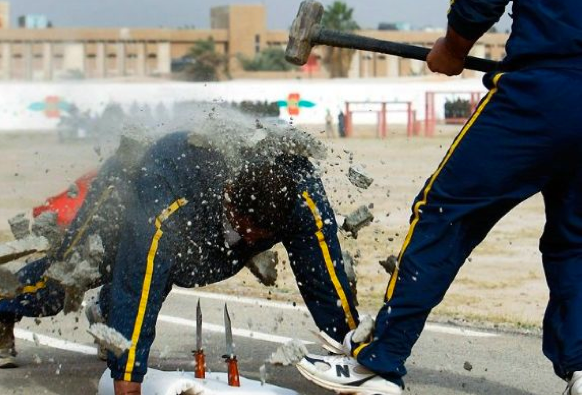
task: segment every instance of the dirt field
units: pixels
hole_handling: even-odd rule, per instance
[[[359,299],[364,308],[371,311],[380,305],[389,278],[377,261],[398,253],[407,230],[412,200],[445,153],[455,133],[455,128],[429,139],[421,138],[406,139],[402,134],[391,135],[385,140],[369,139],[327,140],[330,146],[329,158],[322,166],[326,188],[338,215],[345,215],[360,205],[373,203],[374,223],[362,231],[356,241],[341,234],[342,247],[359,256],[357,269]],[[543,224],[543,205],[540,197],[536,196],[523,204],[502,220],[465,265],[443,303],[437,309],[431,319],[446,320],[465,320],[472,324],[508,326],[514,328],[537,330],[540,325],[548,294],[541,266],[541,259],[537,247]],[[0,194],[0,240],[10,240],[7,219],[20,212],[29,212],[32,207],[43,202],[43,198],[62,191],[76,178],[96,166],[102,158],[93,143],[85,142],[58,143],[56,136],[45,134],[0,135],[0,182],[3,188]],[[287,264],[281,268],[277,287],[270,289],[263,287],[247,272],[223,284],[213,285],[224,291],[229,288],[238,293],[266,296],[286,300],[298,300],[296,287]],[[368,190],[360,192],[350,184],[346,176],[349,165],[349,152],[353,152],[354,163],[364,164],[376,180]]]

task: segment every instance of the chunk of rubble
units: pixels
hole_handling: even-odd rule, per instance
[[[267,362],[274,365],[279,365],[288,366],[293,365],[300,361],[304,357],[309,353],[306,347],[301,341],[294,339],[285,344],[280,347],[273,353],[271,355]]]
[[[6,269],[0,268],[0,296],[4,298],[12,298],[16,296],[21,285],[18,279],[14,273]]]
[[[359,231],[363,228],[371,224],[374,219],[374,217],[366,205],[362,205],[355,211],[350,214],[346,217],[342,226],[342,229],[352,234],[353,237],[356,238]]]
[[[39,252],[47,252],[51,246],[48,239],[44,237],[28,236],[27,237],[17,240],[5,243],[0,245],[0,264],[4,264],[29,255]]]
[[[370,187],[374,180],[365,170],[362,165],[354,165],[349,168],[348,174],[348,178],[353,185],[357,187],[362,189],[366,189]]]
[[[248,261],[246,265],[262,284],[268,286],[274,286],[278,277],[277,269],[278,261],[278,253],[274,251],[266,251],[255,256]]]
[[[25,213],[21,213],[8,220],[9,225],[13,235],[16,240],[22,239],[30,235],[30,220],[27,218]]]
[[[397,265],[397,262],[398,258],[394,255],[390,255],[386,260],[378,262],[380,263],[380,264],[386,271],[389,275],[392,275],[396,269]]]
[[[349,282],[357,282],[356,274],[355,271],[355,267],[357,263],[353,256],[352,256],[350,252],[346,251],[342,251],[342,256],[344,265],[344,269],[346,273]]]
[[[372,336],[375,325],[375,322],[372,316],[366,315],[362,315],[364,316],[360,316],[360,322],[358,326],[354,332],[352,336],[352,341],[356,343],[362,343],[370,340]]]
[[[101,277],[101,273],[99,269],[105,252],[101,238],[97,235],[90,235],[84,244],[75,250],[68,260],[62,261],[58,261],[52,264],[45,273],[45,276],[61,284],[65,289],[65,300],[64,313],[66,314],[72,311],[78,311],[81,307],[85,291],[91,288]]]
[[[60,245],[62,240],[63,232],[59,227],[57,223],[57,213],[52,211],[45,211],[35,218],[32,227],[32,233],[36,236],[41,236],[47,238],[51,246],[56,249]]]
[[[104,324],[97,323],[90,326],[88,333],[95,338],[96,343],[110,351],[118,358],[122,356],[131,346],[131,341],[127,339],[120,333],[114,329]]]

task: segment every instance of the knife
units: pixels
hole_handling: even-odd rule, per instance
[[[194,351],[195,363],[195,377],[203,379],[205,378],[205,368],[206,368],[204,352],[202,346],[202,314],[201,309],[200,300],[198,300],[196,312],[196,350]]]
[[[224,314],[225,330],[226,342],[226,346],[227,354],[223,356],[228,367],[228,385],[234,387],[240,387],[240,381],[238,369],[238,364],[236,356],[234,353],[234,346],[230,316],[229,315],[227,306],[225,303]]]

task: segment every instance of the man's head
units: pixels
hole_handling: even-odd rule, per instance
[[[229,221],[245,241],[252,244],[258,241],[270,238],[279,233],[290,215],[296,199],[296,183],[281,158],[272,162],[265,160],[246,163],[231,183],[227,185],[225,192],[225,204]]]

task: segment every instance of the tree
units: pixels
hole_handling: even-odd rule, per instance
[[[250,59],[242,55],[238,57],[244,69],[246,71],[289,71],[297,68],[285,60],[285,51],[279,47],[268,47],[259,52],[254,58]]]
[[[225,55],[219,54],[216,50],[216,46],[214,41],[211,37],[206,40],[197,41],[190,50],[188,56],[191,60],[191,64],[186,67],[186,72],[194,81],[214,81],[218,80],[220,71],[223,70],[226,65],[227,59]]]
[[[346,3],[340,1],[336,1],[325,9],[322,21],[323,26],[330,29],[346,32],[350,32],[359,29],[359,26],[353,18],[353,8],[349,8]],[[325,54],[323,60],[324,64],[329,71],[332,78],[344,78],[348,76],[351,63],[355,50],[330,47],[326,47]]]

